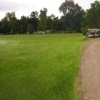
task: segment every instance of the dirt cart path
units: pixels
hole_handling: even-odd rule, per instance
[[[81,65],[81,83],[83,94],[84,99],[82,100],[100,100],[100,40],[93,40],[93,41],[89,43],[89,44],[86,48],[84,52],[84,54]]]

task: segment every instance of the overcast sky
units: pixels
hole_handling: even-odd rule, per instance
[[[46,8],[48,9],[48,15],[55,14],[53,15],[60,16],[61,14],[59,11],[59,6],[66,0],[0,0],[0,19],[4,17],[6,13],[6,12],[10,12],[15,11],[16,13],[17,18],[20,18],[20,16],[25,15],[25,16],[29,16],[32,11],[38,11],[38,13],[41,9]],[[91,3],[95,1],[96,0],[74,0],[74,2],[79,4],[82,8],[86,10],[87,9],[89,8]]]

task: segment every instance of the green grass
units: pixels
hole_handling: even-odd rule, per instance
[[[61,34],[57,34],[53,35],[18,35],[0,36],[0,100],[78,100],[77,97],[76,93],[77,91],[75,85],[76,78],[78,74],[79,70],[80,59],[82,51],[83,40],[81,35],[77,34],[70,34],[64,35],[66,34],[59,35]]]

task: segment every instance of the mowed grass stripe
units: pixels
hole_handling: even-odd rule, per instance
[[[83,42],[82,37],[80,34],[60,34],[52,35],[54,34],[50,35],[18,35],[0,36],[0,100],[76,100],[74,99],[78,97],[74,94],[76,94],[75,81],[79,71],[80,57],[81,57],[82,49]]]

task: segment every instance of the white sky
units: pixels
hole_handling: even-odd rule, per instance
[[[17,18],[20,18],[20,16],[25,15],[25,16],[29,16],[32,11],[38,11],[38,13],[41,9],[46,8],[48,9],[48,15],[55,14],[53,15],[58,16],[62,15],[59,11],[59,6],[66,0],[0,0],[0,19],[1,19],[5,16],[6,12],[10,12],[15,11],[16,13]],[[86,10],[87,9],[89,8],[91,3],[92,3],[96,0],[74,0],[74,2],[79,4],[82,8]]]

